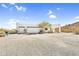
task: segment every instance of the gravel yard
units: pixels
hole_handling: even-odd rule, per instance
[[[31,35],[21,34],[11,34],[7,36],[3,37],[0,37],[0,56],[79,56],[79,35],[77,35],[70,33],[53,33],[51,34],[35,34]]]

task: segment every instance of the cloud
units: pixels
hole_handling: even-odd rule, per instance
[[[53,14],[52,10],[49,10],[48,15],[50,19],[56,19],[57,18],[56,15]]]
[[[17,11],[23,11],[24,12],[28,9],[22,6],[19,6],[14,3],[8,3],[12,5],[12,7],[9,7],[5,4],[1,4],[1,6],[5,8],[9,8],[10,11],[12,11],[15,7]]]
[[[57,15],[49,15],[49,18],[54,19],[58,18],[55,16]]]
[[[2,7],[7,8],[8,8],[7,5],[3,4],[1,4]]]
[[[16,4],[15,9],[16,7],[17,11],[21,11],[25,12],[26,10],[26,8],[21,6],[17,6]]]
[[[76,16],[75,19],[79,19],[79,16]]]
[[[15,3],[14,3],[10,3],[8,4],[15,5]]]
[[[57,10],[60,10],[60,8],[57,8]]]
[[[8,22],[8,24],[13,24],[17,22],[19,22],[19,20],[15,19],[9,19]]]
[[[16,23],[19,22],[20,22],[20,20],[14,19],[9,19],[7,23],[5,24],[7,25],[9,29],[16,28]]]
[[[52,10],[49,10],[48,15],[52,14],[53,13]]]
[[[79,16],[76,16],[74,19],[73,24],[75,22],[79,22]]]

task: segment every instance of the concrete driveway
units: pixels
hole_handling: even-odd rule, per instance
[[[5,37],[0,37],[0,55],[3,56],[79,56],[79,35],[76,35],[72,33],[52,33],[50,34],[40,34],[32,35],[18,34],[11,34]]]

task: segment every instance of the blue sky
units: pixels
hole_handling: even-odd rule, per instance
[[[46,21],[52,24],[62,24],[62,25],[71,23],[75,22],[79,20],[79,4],[75,3],[6,3],[8,4],[4,3],[1,3],[0,6],[0,27],[4,28],[8,28],[15,27],[15,24],[16,22],[28,24],[37,24],[43,21]]]

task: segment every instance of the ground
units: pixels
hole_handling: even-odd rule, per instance
[[[79,56],[79,35],[76,35],[72,33],[51,33],[49,34],[34,34],[30,35],[22,34],[11,34],[4,37],[0,37],[0,55],[3,56]]]

